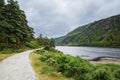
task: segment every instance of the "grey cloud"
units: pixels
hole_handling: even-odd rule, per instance
[[[52,37],[56,37],[61,36],[66,34],[70,31],[74,29],[80,25],[83,25],[93,21],[101,19],[107,17],[117,14],[119,14],[120,10],[120,0],[18,0],[22,9],[26,12],[27,18],[29,22],[29,25],[33,27],[35,31],[35,35],[37,36],[41,33],[45,36]]]

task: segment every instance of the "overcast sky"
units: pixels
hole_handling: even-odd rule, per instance
[[[35,34],[35,36],[38,36],[40,33],[44,35],[44,36],[53,37],[57,37],[62,36],[66,34],[79,26],[95,21],[100,19],[108,17],[114,15],[120,14],[120,0],[18,0],[18,1],[20,5],[21,9],[25,11],[27,18],[28,22],[29,20],[29,25],[34,28]]]

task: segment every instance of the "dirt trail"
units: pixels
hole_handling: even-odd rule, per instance
[[[36,80],[35,73],[32,68],[30,64],[29,58],[29,54],[34,51],[32,50],[28,50],[30,51],[26,51],[19,54],[17,54],[6,59],[1,62],[0,63],[0,80]]]

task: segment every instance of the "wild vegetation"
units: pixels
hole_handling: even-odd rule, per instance
[[[40,58],[42,55],[39,55],[41,54],[34,52],[36,53],[30,54],[30,57],[32,66],[36,73],[38,79],[36,80],[74,80],[71,78],[67,78],[64,76],[59,72],[55,71],[53,67],[50,66],[44,62],[41,61]],[[44,50],[40,50],[42,51],[37,51],[43,53],[44,53]]]
[[[57,45],[65,45],[80,46],[94,46],[109,47],[120,47],[120,15],[115,15],[117,16],[114,16],[104,19],[97,21],[94,22],[83,26],[81,26],[71,32],[66,35],[67,36],[62,37],[62,41],[60,36],[60,38],[56,38],[55,40]]]
[[[102,80],[120,80],[120,67],[119,65],[107,64],[99,64],[95,65],[91,64],[88,60],[82,59],[79,56],[75,57],[68,55],[66,55],[60,52],[53,49],[54,45],[54,41],[52,38],[50,39],[41,35],[35,39],[33,35],[35,33],[34,32],[32,28],[28,25],[24,11],[20,9],[20,8],[17,1],[12,0],[8,0],[7,5],[4,0],[0,0],[0,60],[7,56],[3,54],[7,54],[12,53],[15,51],[19,52],[20,51],[24,50],[27,48],[34,48],[43,47],[45,48],[36,51],[35,54],[31,54],[34,59],[33,67],[34,66],[38,66],[35,69],[39,75],[44,74],[48,74],[42,77],[48,76],[48,79],[50,75],[55,76],[56,76],[56,79],[51,79],[54,80]],[[120,21],[120,16],[118,15],[113,17],[98,21],[77,29],[70,33],[66,36],[61,38],[61,44],[68,45],[85,45],[100,46],[104,46],[119,47],[120,45],[120,29],[119,25]],[[65,77],[62,76],[64,75]],[[69,78],[64,78],[67,77]]]
[[[50,38],[50,39],[46,37],[43,37],[41,33],[39,37],[38,35],[38,37],[33,39],[29,42],[27,44],[28,47],[31,48],[36,48],[41,47],[49,49],[51,47],[55,47],[54,43],[55,43],[53,38]]]
[[[36,62],[37,67],[40,67],[42,68],[39,70],[37,70],[39,74],[37,75],[43,74],[47,74],[45,73],[52,75],[57,75],[59,73],[63,74],[64,76],[74,80],[118,80],[120,79],[119,74],[120,76],[120,69],[119,71],[120,66],[119,65],[111,64],[93,64],[91,63],[87,60],[83,59],[78,56],[74,57],[69,55],[63,54],[62,52],[52,49],[51,48],[48,52],[48,50],[40,49],[42,50],[37,50],[34,55],[39,55],[39,58],[37,60],[37,64]],[[38,65],[42,63],[41,62],[45,64],[47,66],[45,66],[41,67],[41,65]]]
[[[1,61],[6,58],[13,55],[15,54],[6,54],[0,53],[0,61]]]

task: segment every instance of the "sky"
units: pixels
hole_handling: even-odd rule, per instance
[[[35,35],[36,37],[40,35],[38,34],[43,34],[43,36],[52,37],[54,38],[59,37],[65,35],[71,31],[78,27],[89,23],[92,22],[115,15],[120,14],[120,0],[18,0],[18,2],[20,6],[21,9],[24,10],[27,17],[28,23],[32,28],[34,28]]]

